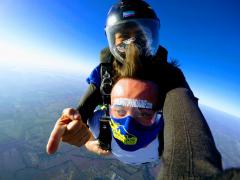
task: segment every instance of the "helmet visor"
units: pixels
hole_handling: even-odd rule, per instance
[[[124,62],[126,49],[127,49],[129,44],[133,43],[139,48],[141,56],[146,56],[146,57],[155,55],[159,45],[159,21],[150,19],[134,19],[132,20],[128,20],[122,21],[122,22],[109,27],[106,27],[106,32],[110,50],[112,54],[113,54],[115,58],[123,63]]]

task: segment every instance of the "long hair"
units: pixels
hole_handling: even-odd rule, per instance
[[[145,73],[145,69],[143,64],[143,60],[141,59],[140,52],[137,46],[133,43],[131,43],[128,47],[126,51],[126,57],[124,63],[119,63],[116,59],[113,63],[113,67],[115,76],[114,75],[113,80],[116,82],[121,76],[121,78],[125,78],[129,77],[137,79],[144,78]]]

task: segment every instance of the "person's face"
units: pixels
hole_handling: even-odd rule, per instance
[[[115,44],[116,46],[120,44],[125,40],[129,39],[133,37],[142,37],[144,36],[142,31],[138,28],[140,27],[132,27],[134,28],[125,29],[120,32],[115,33]]]
[[[115,118],[123,118],[127,116],[132,116],[139,123],[143,125],[148,126],[152,125],[155,121],[156,114],[157,110],[153,108],[156,107],[157,103],[159,99],[158,96],[159,94],[157,85],[149,81],[143,81],[131,79],[120,79],[113,88],[111,95],[111,103],[110,114]]]

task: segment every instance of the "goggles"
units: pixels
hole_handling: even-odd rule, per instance
[[[154,124],[156,121],[157,113],[158,111],[151,109],[142,108],[136,107],[132,107],[120,105],[114,105],[110,106],[110,115],[113,117],[118,119],[128,117],[126,116],[130,116],[132,117],[139,123],[143,125],[149,126],[150,125]]]

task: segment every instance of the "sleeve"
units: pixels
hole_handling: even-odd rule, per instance
[[[195,100],[193,95],[189,89],[185,88],[175,88],[167,93],[163,108],[164,124],[164,150],[162,156],[162,164],[159,175],[159,179],[178,179],[203,178],[211,176],[218,173],[222,172],[222,167],[221,156],[217,149],[212,135],[209,127]]]
[[[101,65],[99,65],[95,68],[94,69],[86,80],[88,84],[93,84],[98,88],[100,88],[101,82],[101,73],[100,75],[101,71],[100,73],[101,69]]]
[[[84,123],[87,123],[87,120],[93,115],[94,109],[95,109],[97,105],[101,104],[102,100],[100,90],[101,79],[100,70],[100,65],[97,66],[97,67],[93,69],[93,70],[89,76],[86,80],[89,85],[87,90],[83,96],[81,98],[78,106],[77,109],[81,115],[82,119]]]
[[[101,95],[99,88],[98,88],[93,84],[89,84],[88,88],[84,95],[82,97],[77,108],[77,109],[81,115],[82,119],[84,123],[87,123],[87,120],[93,115],[94,109],[95,109],[97,105],[101,104],[102,100]]]

